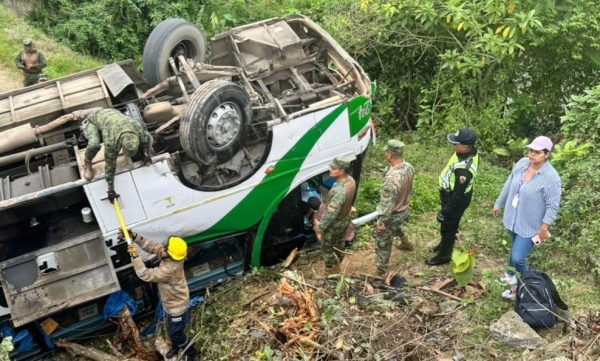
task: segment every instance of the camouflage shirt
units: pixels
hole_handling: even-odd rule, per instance
[[[325,213],[319,224],[318,228],[321,232],[325,230],[337,219],[344,208],[345,212],[344,216],[348,216],[352,204],[354,200],[355,181],[349,174],[343,181],[335,183],[329,192],[327,206]]]
[[[89,114],[89,122],[96,126],[102,134],[105,150],[105,177],[108,184],[112,186],[114,183],[114,179],[116,168],[116,162],[121,146],[120,137],[126,133],[132,133],[138,136],[139,140],[138,152],[142,155],[148,151],[151,138],[138,122],[132,118],[124,115],[117,110],[113,109],[102,109]]]
[[[400,212],[407,209],[410,202],[410,194],[412,189],[414,174],[414,168],[410,163],[403,161],[402,163],[391,168],[387,172],[382,183],[380,194],[380,200],[377,209],[380,214],[378,218],[378,225],[385,225],[389,219],[393,212]]]

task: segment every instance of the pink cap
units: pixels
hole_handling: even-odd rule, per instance
[[[549,137],[542,136],[538,136],[528,145],[524,147],[539,151],[542,150],[546,150],[551,151],[553,147],[553,144]]]

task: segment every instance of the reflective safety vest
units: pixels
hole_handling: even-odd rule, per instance
[[[446,166],[441,173],[439,177],[439,188],[448,191],[453,191],[455,184],[455,170],[460,169],[466,169],[473,175],[465,191],[466,194],[471,191],[473,186],[473,182],[478,172],[479,160],[479,153],[473,156],[463,160],[459,160],[456,152],[450,159]]]

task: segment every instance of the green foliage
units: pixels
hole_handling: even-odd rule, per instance
[[[321,322],[323,327],[327,328],[331,327],[333,323],[338,322],[343,322],[344,318],[340,311],[340,304],[336,300],[332,299],[327,299],[325,300],[319,301],[319,307],[322,313],[322,317]]]
[[[373,77],[384,81],[380,85],[385,91],[375,108],[379,116],[380,127],[412,128],[417,127],[432,137],[465,126],[473,127],[479,134],[483,148],[489,150],[505,146],[514,137],[520,138],[558,131],[565,99],[573,92],[578,92],[595,83],[595,74],[600,56],[600,43],[594,33],[600,18],[594,10],[598,5],[597,1],[570,2],[556,6],[553,2],[523,1],[514,2],[477,0],[473,1],[411,0],[361,0],[360,4],[371,24],[380,24],[371,30],[358,24],[352,34],[360,44],[369,43],[360,54],[369,54],[363,63]]]
[[[472,279],[474,275],[474,268],[476,264],[476,261],[473,253],[466,250],[454,249],[452,254],[452,258],[451,267],[452,273],[457,283],[462,287],[466,286]]]
[[[597,144],[600,140],[600,134],[597,129],[600,129],[600,86],[585,90],[583,95],[571,95],[572,100],[569,104],[564,116],[561,118],[562,126],[562,130],[568,138],[574,138],[592,141]]]
[[[555,145],[552,153],[552,158],[554,163],[564,163],[575,158],[581,157],[588,154],[594,147],[594,144],[590,142],[580,144],[575,140],[571,140],[565,141]]]
[[[524,138],[522,139],[512,139],[507,142],[505,147],[499,147],[494,149],[493,152],[497,155],[501,157],[509,159],[512,163],[523,157],[525,153],[525,146],[529,143],[528,139]]]
[[[42,0],[40,6],[30,13],[28,18],[30,22],[41,28],[54,37],[69,45],[72,49],[84,54],[89,54],[112,61],[118,61],[130,58],[140,61],[146,39],[155,25],[167,18],[182,18],[192,22],[202,15],[202,7],[198,2],[187,0],[156,1],[105,0],[95,1]]]

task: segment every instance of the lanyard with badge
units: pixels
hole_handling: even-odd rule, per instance
[[[517,192],[512,201],[512,206],[516,209],[519,202],[519,196],[520,190],[524,184],[525,180],[526,177],[529,170],[529,166],[524,173],[522,177],[518,187]]]

